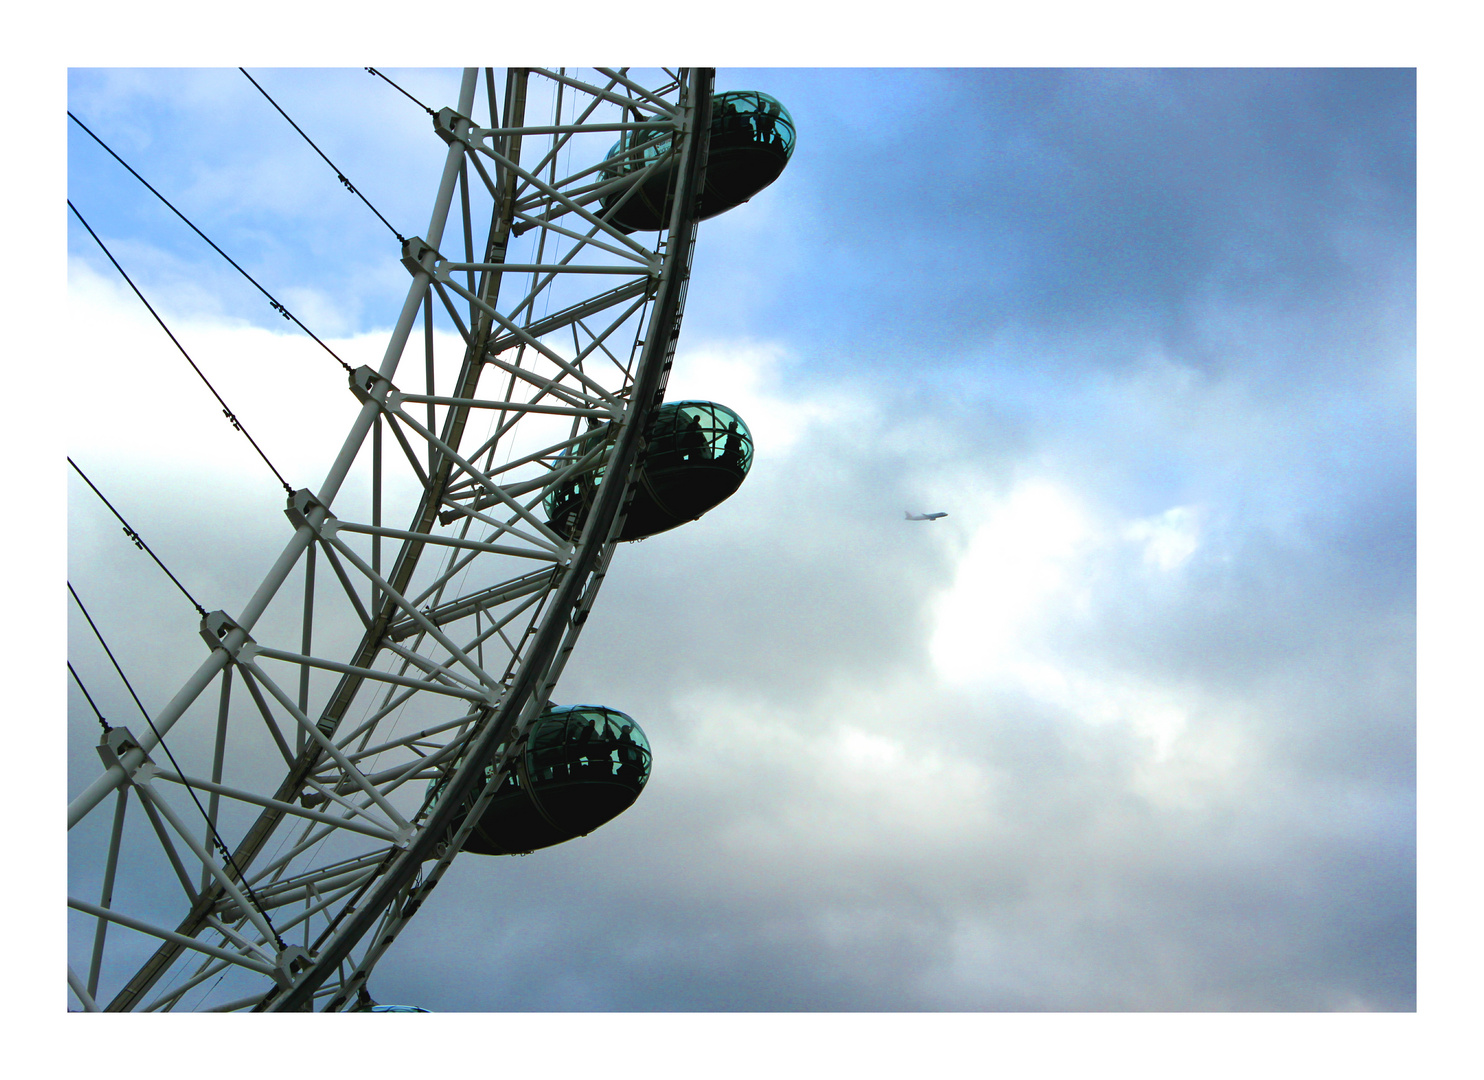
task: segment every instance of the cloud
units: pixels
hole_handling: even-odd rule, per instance
[[[706,397],[736,407],[756,435],[756,465],[738,493],[695,523],[620,549],[556,698],[609,704],[635,715],[655,745],[654,779],[636,806],[592,836],[518,860],[464,856],[375,973],[375,995],[441,1009],[1393,1009],[1415,1008],[1415,486],[1409,79],[1405,74],[1097,73],[745,73],[794,109],[801,149],[783,178],[748,207],[705,224],[669,398]],[[188,586],[213,607],[240,603],[286,536],[279,489],[153,325],[84,255],[71,266],[74,320],[103,344],[85,357],[89,388],[68,436]],[[169,321],[294,486],[318,481],[355,408],[340,369],[310,342],[212,305],[214,278],[165,290]],[[75,484],[69,518],[71,572],[113,624],[137,625],[126,662],[157,701],[200,659],[193,614]],[[386,335],[360,323],[387,308],[354,269],[333,280],[309,272],[284,294],[332,327],[348,361],[376,363]],[[191,277],[179,251],[138,241],[131,253],[162,283]],[[72,700],[72,762],[90,762],[93,717]],[[904,523],[902,510],[948,510],[938,523]]]
[[[1069,434],[1049,424],[997,442],[947,400],[900,416],[871,377],[842,382],[823,396],[790,379],[798,361],[781,344],[697,345],[677,391],[738,406],[759,439],[758,468],[733,498],[693,525],[621,549],[558,700],[608,703],[636,715],[656,745],[656,776],[637,806],[593,836],[516,861],[466,857],[377,972],[376,994],[440,1009],[968,1009],[1409,1008],[1411,982],[1402,945],[1411,916],[1410,774],[1393,763],[1410,742],[1410,619],[1405,596],[1374,597],[1331,575],[1294,520],[1279,540],[1254,518],[1182,504],[1134,516],[1075,468],[1031,468]],[[213,536],[277,514],[267,484],[258,510],[191,500],[147,522],[191,589],[241,597],[273,550],[272,532],[240,535],[241,553],[228,555]],[[100,571],[108,523],[76,493],[79,578],[136,582],[106,613],[160,611],[158,643],[173,620],[187,656],[192,621],[164,584],[123,568],[133,549],[117,543]],[[1275,455],[1268,428],[1231,415],[1224,470],[1236,453]],[[169,692],[169,666],[130,654],[153,694]],[[1142,372],[1095,395],[1141,408]],[[263,332],[236,327],[220,355],[250,357]],[[946,506],[951,517],[929,525],[901,521],[901,505]],[[594,935],[617,915],[623,933]],[[201,556],[173,548],[187,534]]]
[[[1346,619],[1322,570],[1302,548],[1264,548],[1240,530],[1207,547],[1198,513],[1185,506],[1138,518],[1110,518],[1073,480],[1033,477],[974,495],[934,526],[911,525],[874,493],[904,461],[886,449],[910,445],[861,381],[817,402],[768,379],[764,364],[747,411],[767,430],[770,407],[813,417],[775,459],[780,482],[751,485],[699,523],[621,551],[563,693],[622,706],[642,721],[656,746],[656,777],[636,808],[582,844],[591,856],[532,855],[512,904],[552,897],[575,921],[594,888],[629,916],[625,940],[553,975],[515,958],[511,983],[488,1000],[524,1008],[959,1008],[1406,1008],[1412,982],[1392,960],[1359,969],[1339,957],[1368,934],[1406,934],[1411,856],[1405,807],[1410,780],[1365,757],[1338,773],[1307,750],[1316,719],[1350,733],[1375,722],[1376,750],[1393,755],[1410,739],[1405,637],[1377,637]],[[1389,696],[1332,678],[1330,644],[1344,640],[1372,670],[1403,664]],[[886,419],[845,470],[841,452],[862,415]],[[534,925],[519,917],[523,930],[560,952],[569,938],[562,919]],[[478,934],[450,909],[426,933]],[[1305,713],[1319,687],[1330,687],[1322,717]],[[923,425],[963,452],[941,417]],[[500,868],[473,867],[479,880],[502,881]],[[776,354],[745,345],[733,359]],[[1329,804],[1341,790],[1353,813]]]
[[[724,293],[733,311],[712,316],[736,327],[789,326],[792,338],[809,342],[833,371],[864,350],[884,364],[934,351],[940,363],[975,354],[1006,330],[1148,338],[1186,348],[1202,338],[1206,306],[1280,301],[1300,307],[1344,301],[1355,287],[1407,268],[1413,233],[1413,78],[1411,72],[1004,71],[850,72],[821,86],[811,72],[748,72],[797,111],[799,146],[784,176],[758,199],[788,207],[770,241],[737,258],[711,257],[725,279],[740,285]],[[862,306],[897,313],[893,319],[856,320]],[[1114,350],[1101,355],[1101,366],[1131,359]]]
[[[1180,506],[1171,508],[1153,518],[1138,519],[1126,528],[1124,537],[1143,544],[1143,557],[1146,564],[1167,572],[1177,568],[1189,560],[1199,546],[1199,532],[1197,515],[1193,507]]]

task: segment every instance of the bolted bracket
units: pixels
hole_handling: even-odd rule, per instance
[[[311,965],[314,955],[301,946],[287,945],[277,954],[275,980],[285,988],[291,987],[297,975]]]
[[[221,609],[210,613],[203,617],[200,624],[200,635],[210,649],[224,648],[235,657],[241,652],[242,646],[240,643],[235,649],[228,648],[224,641],[232,631],[241,629],[239,625]],[[243,630],[244,644],[252,639]]]
[[[426,273],[433,275],[440,256],[436,250],[419,237],[411,237],[404,242],[401,259],[404,266],[413,274]]]
[[[457,131],[458,121],[467,121],[472,126],[473,121],[449,107],[443,107],[433,118],[433,123],[437,134],[448,143],[458,142],[468,146],[468,139]]]
[[[349,386],[352,392],[363,404],[374,401],[379,405],[385,406],[384,397],[393,390],[392,383],[365,364],[352,371],[349,377]],[[382,400],[376,397],[379,386],[386,386],[386,392],[382,394]]]
[[[110,769],[116,765],[131,779],[135,773],[148,762],[147,754],[133,769],[123,761],[130,751],[138,750],[143,754],[138,741],[126,727],[115,727],[103,734],[97,747],[97,751],[106,769]]]
[[[315,529],[309,519],[311,512],[317,508],[325,510],[325,521],[332,516],[321,501],[310,490],[301,488],[296,491],[288,498],[285,515],[296,530],[306,526]]]

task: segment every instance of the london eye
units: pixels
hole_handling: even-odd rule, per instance
[[[102,727],[96,776],[69,795],[69,955],[70,1005],[89,1011],[344,1011],[367,1007],[370,973],[460,854],[470,858],[526,853],[591,832],[636,800],[653,767],[648,737],[618,703],[558,703],[553,697],[619,546],[691,522],[739,489],[754,452],[746,421],[720,402],[664,400],[677,349],[699,221],[746,201],[778,176],[794,149],[794,124],[781,104],[759,91],[715,93],[710,69],[663,69],[652,77],[602,67],[588,71],[525,69],[463,71],[457,102],[434,113],[428,145],[444,162],[426,228],[400,245],[410,284],[379,364],[344,367],[356,417],[317,488],[285,486],[283,542],[245,606],[200,616],[201,659],[168,701]],[[460,356],[434,357],[434,327],[457,334]]]

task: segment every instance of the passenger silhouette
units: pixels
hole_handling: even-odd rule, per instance
[[[619,747],[619,764],[618,777],[630,781],[637,781],[643,772],[643,755],[639,747],[630,740]]]
[[[595,733],[591,722],[583,722],[580,726],[571,741],[577,752],[573,757],[586,757],[590,755]]]
[[[728,423],[726,440],[720,460],[722,464],[734,469],[740,470],[742,466],[742,441],[737,422],[735,420]]]
[[[760,114],[756,119],[758,142],[769,145],[778,140],[776,135],[774,118],[768,114]]]
[[[709,458],[706,439],[699,418],[691,415],[680,438],[681,461],[705,460]]]
[[[735,102],[729,100],[720,102],[713,120],[713,135],[731,136],[736,133],[740,119],[740,114]]]

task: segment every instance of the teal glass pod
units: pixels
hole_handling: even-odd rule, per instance
[[[753,458],[753,442],[747,426],[735,412],[714,402],[683,401],[660,405],[650,423],[646,449],[636,473],[633,496],[619,539],[625,541],[638,540],[696,519],[732,495],[746,476]],[[552,529],[573,539],[579,534],[595,498],[604,468],[601,464],[550,488],[543,502]],[[595,429],[570,455],[579,460],[600,457],[610,429]]]
[[[634,719],[617,710],[591,705],[550,706],[533,725],[525,747],[476,825],[462,850],[487,855],[520,854],[546,847],[592,832],[631,806],[649,779],[652,755],[646,736]],[[456,819],[454,828],[462,824],[462,816]],[[491,764],[485,775],[494,776]]]
[[[699,207],[699,218],[709,218],[748,200],[779,177],[792,155],[796,136],[791,116],[778,100],[757,91],[733,91],[714,95],[706,176]],[[624,198],[627,190],[618,190],[603,197],[602,203],[610,221],[625,232],[657,230],[668,223],[675,172],[674,157],[664,160],[672,147],[668,133],[658,128],[629,132],[610,148],[602,176],[606,181],[637,172],[656,162],[661,162]]]

